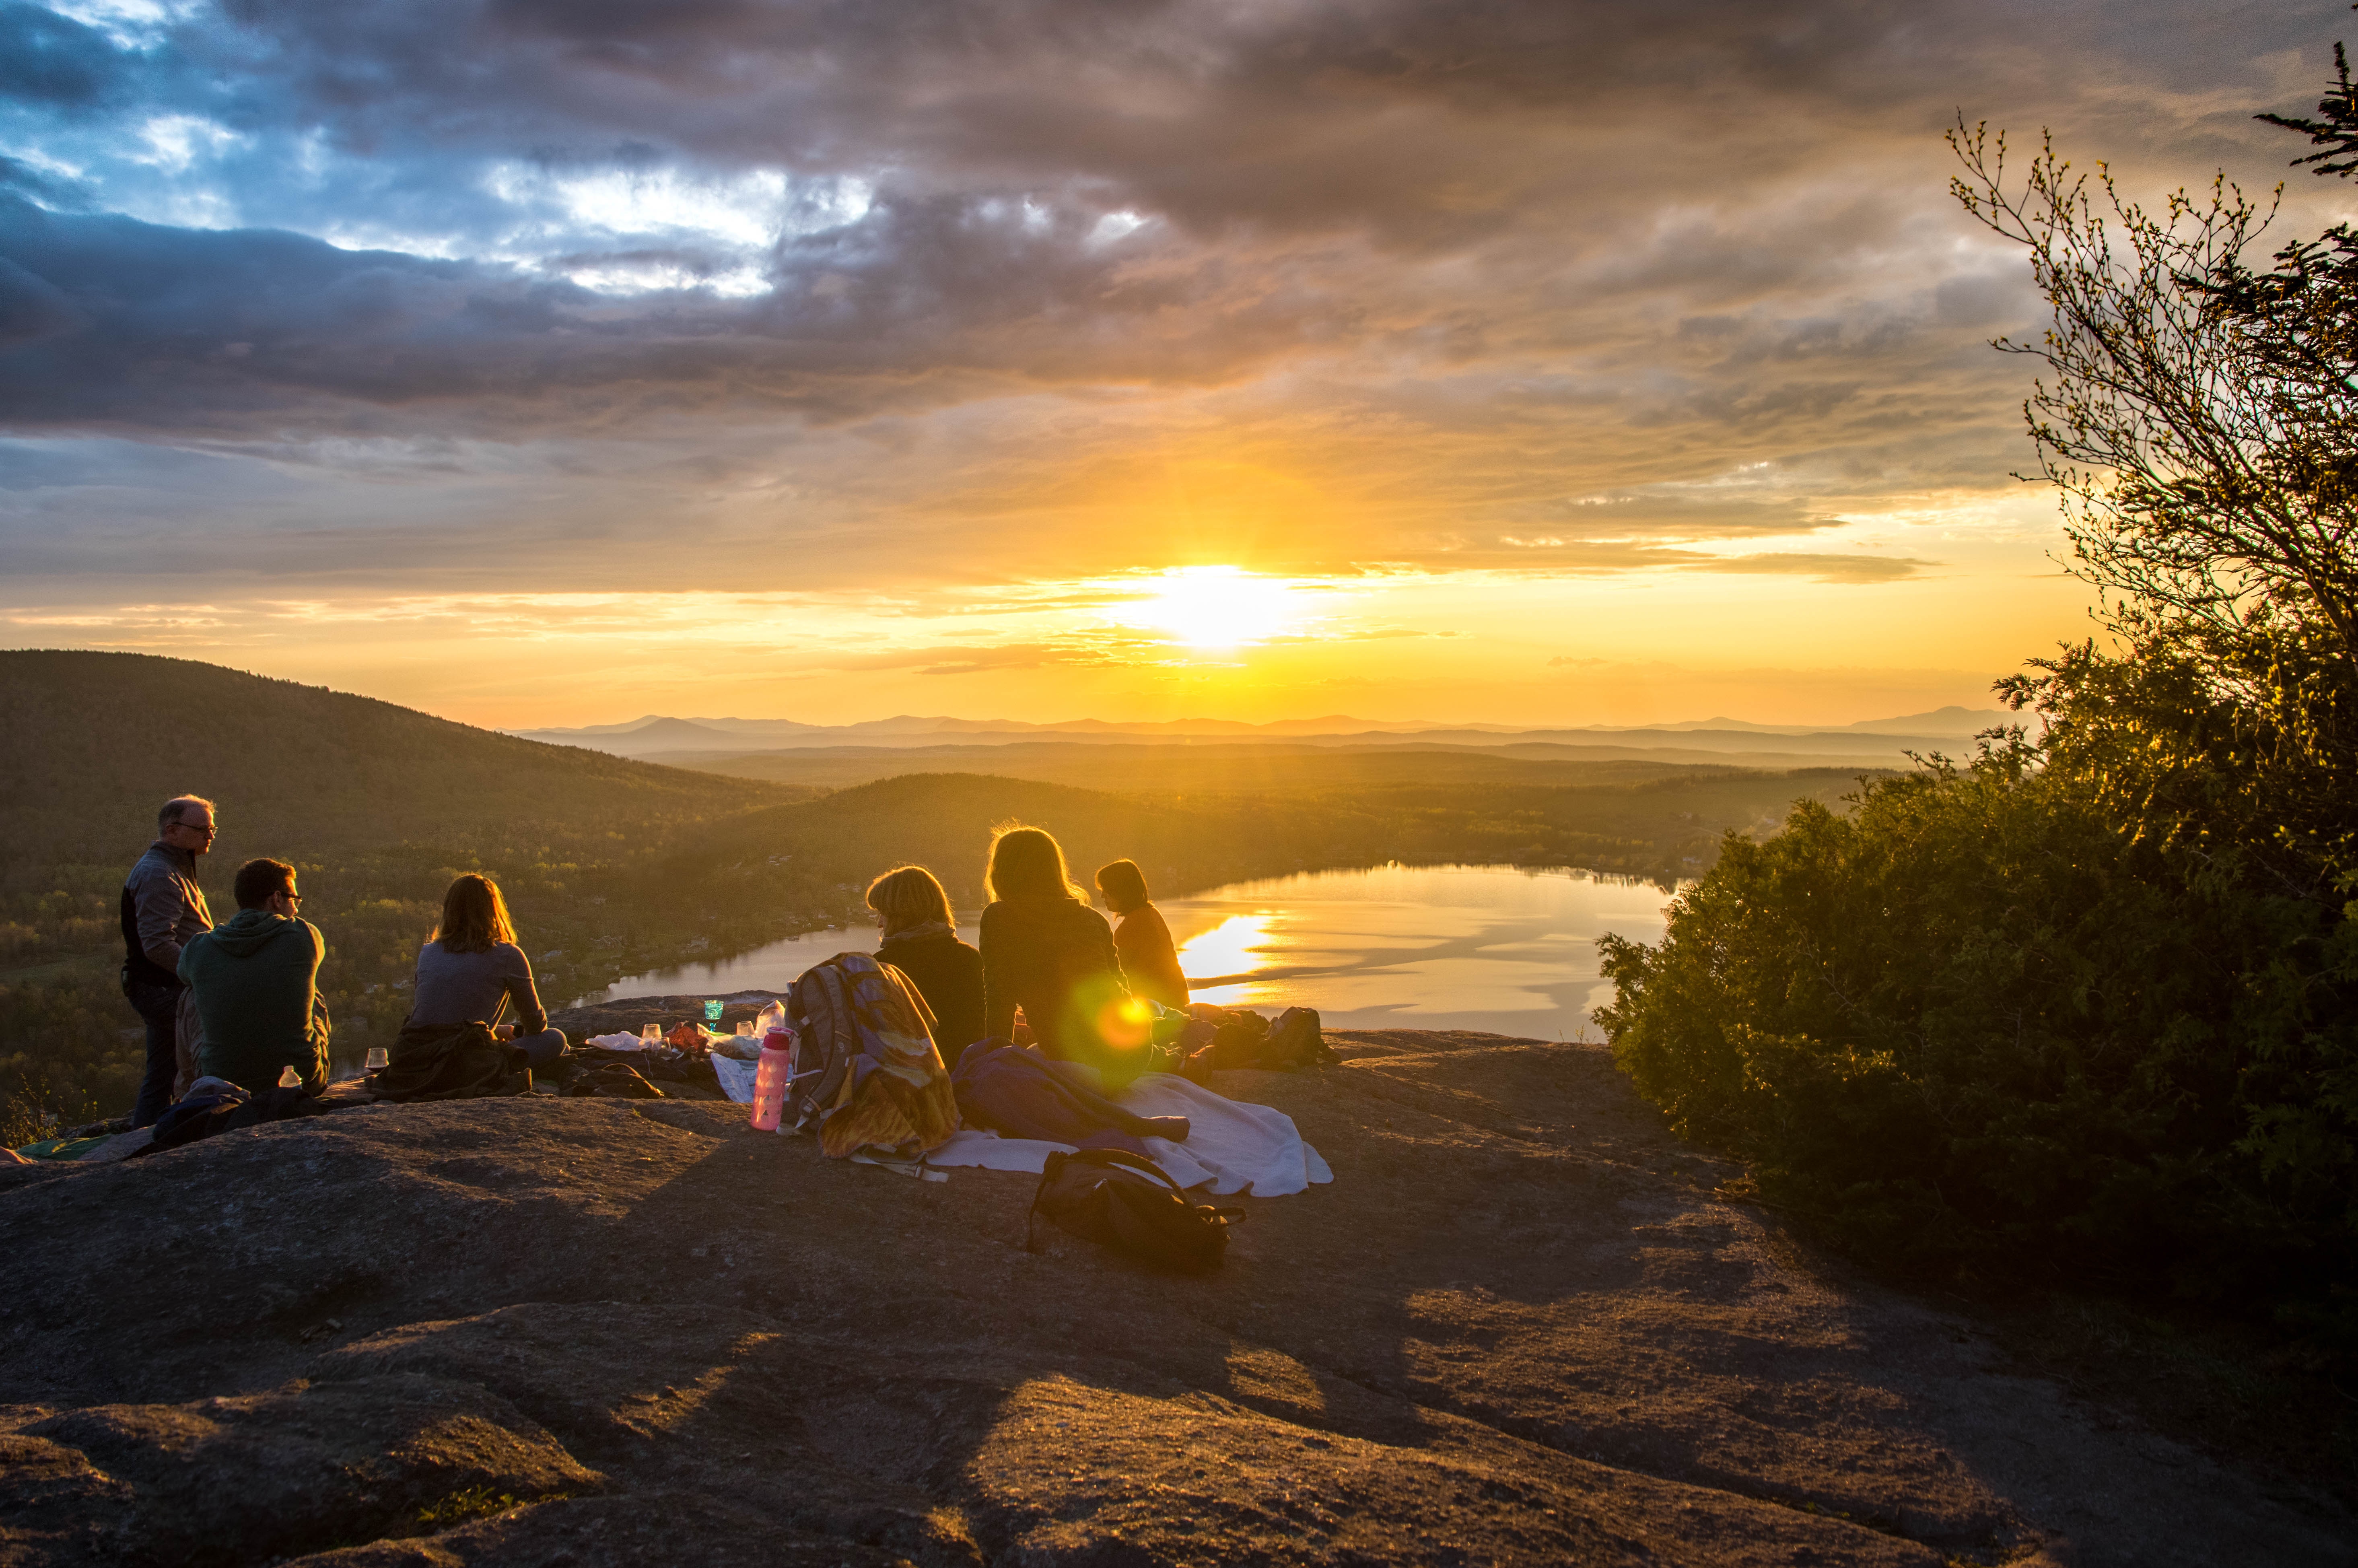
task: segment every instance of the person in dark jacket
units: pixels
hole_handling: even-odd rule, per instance
[[[979,951],[957,938],[946,891],[931,872],[921,867],[904,865],[877,877],[867,889],[866,904],[876,912],[882,940],[874,957],[905,974],[936,1018],[935,1041],[946,1067],[954,1067],[965,1047],[984,1037],[983,960]]]
[[[121,977],[124,993],[146,1023],[146,1068],[131,1116],[134,1129],[153,1125],[196,1077],[197,1020],[178,971],[183,947],[213,925],[206,901],[196,881],[196,860],[211,848],[216,831],[213,804],[197,795],[182,795],[165,803],[158,814],[158,836],[133,868],[121,892],[120,915],[126,956]]]
[[[1071,883],[1060,845],[1039,827],[1017,827],[1000,830],[992,843],[985,888],[991,901],[980,918],[980,949],[984,965],[984,1035],[1011,1038],[1013,1013],[1021,1006],[1038,1048],[1053,1058],[1091,1064],[1113,1088],[1141,1072],[1151,1031],[1151,1011],[1130,997],[1109,925]]]
[[[1189,1005],[1189,988],[1166,923],[1152,902],[1141,870],[1132,860],[1119,860],[1098,869],[1095,881],[1109,908],[1122,919],[1114,933],[1114,943],[1132,993],[1183,1011]]]
[[[178,975],[193,989],[203,1033],[198,1061],[200,1071],[259,1095],[276,1086],[284,1068],[292,1066],[307,1089],[316,1093],[327,1087],[330,1023],[315,982],[326,946],[319,929],[297,915],[301,901],[293,866],[260,858],[241,867],[233,884],[240,912],[229,921],[189,943],[180,955]]]
[[[546,1065],[565,1052],[568,1042],[562,1031],[551,1027],[535,989],[529,960],[521,946],[497,884],[478,873],[463,873],[447,890],[442,918],[421,949],[416,964],[408,1026],[438,1027],[481,1022],[500,1037],[522,1047],[534,1066]]]

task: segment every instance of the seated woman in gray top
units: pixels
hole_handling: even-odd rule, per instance
[[[534,986],[529,961],[518,945],[504,903],[496,885],[481,875],[471,873],[459,876],[448,890],[441,921],[419,954],[409,1023],[437,1027],[480,1021],[525,1050],[535,1066],[549,1063],[566,1049],[564,1033],[550,1027]],[[502,1023],[502,1014],[513,1004],[514,1022]]]

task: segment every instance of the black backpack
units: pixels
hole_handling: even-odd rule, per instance
[[[1170,1176],[1143,1157],[1117,1149],[1093,1147],[1049,1153],[1027,1222],[1025,1249],[1033,1251],[1033,1225],[1041,1213],[1069,1233],[1105,1245],[1152,1266],[1181,1272],[1201,1272],[1218,1267],[1224,1258],[1228,1226],[1244,1218],[1245,1210],[1191,1204]]]

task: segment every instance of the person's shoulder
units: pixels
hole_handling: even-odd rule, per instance
[[[530,965],[528,957],[517,943],[510,941],[494,944],[489,952],[503,965],[529,970]]]

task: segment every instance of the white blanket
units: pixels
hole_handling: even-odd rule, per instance
[[[1184,1189],[1207,1185],[1213,1195],[1290,1195],[1334,1179],[1326,1162],[1302,1138],[1289,1117],[1269,1107],[1232,1100],[1175,1076],[1151,1073],[1109,1098],[1141,1116],[1185,1116],[1191,1130],[1184,1143],[1155,1138],[1141,1140],[1154,1162]],[[1041,1141],[1009,1139],[986,1130],[968,1129],[925,1156],[927,1165],[1040,1173],[1051,1152],[1069,1152],[1073,1146]]]
[[[759,1064],[721,1055],[716,1053],[708,1058],[722,1089],[731,1101],[750,1104],[752,1098],[754,1081]]]

